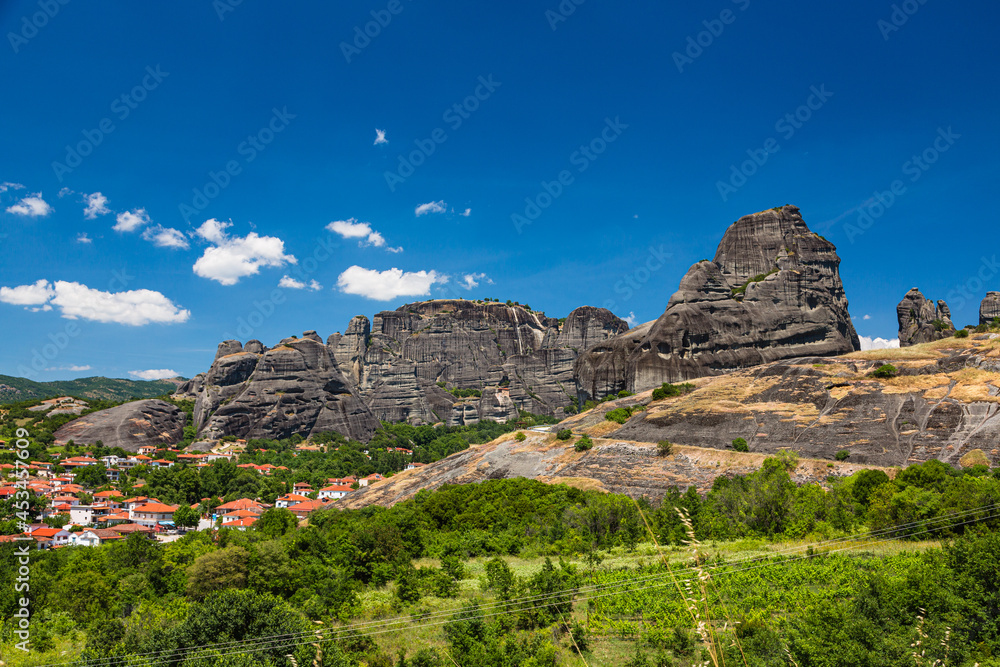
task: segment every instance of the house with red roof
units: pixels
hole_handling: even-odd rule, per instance
[[[69,544],[72,534],[68,531],[61,528],[51,528],[47,526],[43,528],[36,528],[30,531],[30,533],[26,533],[40,542],[44,541],[44,548],[49,548],[63,546]]]
[[[352,487],[347,485],[331,485],[321,489],[318,493],[318,500],[330,500],[342,498],[353,491]]]
[[[114,541],[126,539],[125,535],[110,529],[90,528],[72,535],[72,543],[78,546],[88,546],[92,547],[100,545],[110,541]]]
[[[216,507],[216,515],[224,515],[242,510],[247,510],[256,511],[261,514],[265,508],[263,504],[250,499],[242,498]]]
[[[292,505],[311,500],[308,497],[300,494],[290,493],[277,498],[275,502],[275,508],[286,508]]]
[[[310,500],[287,507],[287,509],[301,519],[304,518],[314,511],[325,507],[325,502],[318,500]]]
[[[131,510],[129,514],[130,518],[134,523],[158,529],[168,525],[172,527],[174,513],[178,507],[155,502],[149,502],[138,506]]]

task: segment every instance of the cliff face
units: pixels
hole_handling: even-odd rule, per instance
[[[573,310],[564,322],[515,306],[459,300],[444,300],[410,304],[377,314],[371,327],[364,317],[355,317],[344,336],[328,338],[328,345],[336,343],[335,354],[340,370],[354,381],[359,394],[379,419],[391,421],[473,423],[481,419],[503,420],[517,417],[519,408],[541,414],[560,414],[576,395],[572,369],[575,359],[588,346],[627,330],[627,324],[605,309],[583,307]],[[456,398],[457,390],[478,390],[480,397]]]
[[[201,438],[214,439],[226,435],[235,435],[242,438],[282,438],[297,433],[305,437],[314,432],[336,431],[352,438],[367,440],[379,425],[373,414],[354,392],[351,385],[340,371],[329,349],[314,332],[306,332],[302,338],[286,339],[270,350],[254,339],[244,346],[235,340],[221,343],[211,368],[180,387],[176,396],[195,400],[194,422]]]
[[[786,206],[742,217],[727,229],[712,261],[704,260],[691,267],[660,318],[591,348],[576,362],[575,375],[584,398],[599,398],[622,389],[641,391],[666,382],[675,382],[794,357],[841,354],[860,348],[848,311],[848,305],[839,273],[840,259],[833,244],[808,230],[796,206]]]
[[[195,400],[194,420],[201,438],[212,439],[227,435],[273,438],[331,430],[366,441],[381,420],[396,422],[470,424],[486,418],[501,421],[518,418],[518,409],[544,414],[560,414],[576,395],[572,369],[575,359],[587,346],[627,330],[627,323],[602,308],[578,307],[563,322],[516,306],[455,300],[411,303],[376,315],[373,326],[365,316],[353,317],[345,333],[334,333],[324,342],[313,330],[268,350],[260,341],[223,341],[210,369],[182,386],[176,395]]]
[[[950,316],[950,310],[945,301],[940,300],[935,303],[925,298],[923,294],[915,286],[904,297],[897,307],[897,316],[899,328],[899,337],[900,347],[905,347],[953,336],[956,331]]]
[[[980,324],[991,324],[995,319],[1000,318],[1000,292],[990,291],[981,303],[979,314],[980,320]]]

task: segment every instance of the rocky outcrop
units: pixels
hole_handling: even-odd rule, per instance
[[[380,420],[425,423],[469,424],[482,419],[506,420],[518,417],[518,409],[540,414],[559,415],[576,397],[572,363],[586,347],[625,331],[629,325],[603,308],[578,307],[562,322],[521,306],[460,300],[442,300],[410,304],[377,314],[370,327],[367,318],[354,318],[346,334],[327,343],[336,343],[336,358],[341,369],[355,380],[358,392]],[[457,397],[478,391],[480,396]]]
[[[234,435],[241,438],[282,438],[297,434],[304,436],[325,431],[335,431],[354,439],[367,440],[379,425],[373,414],[355,393],[350,382],[341,373],[332,354],[315,332],[306,332],[302,338],[287,338],[274,348],[268,349],[258,341],[251,341],[244,347],[237,341],[225,341],[219,345],[215,360],[207,373],[199,375],[178,389],[176,396],[195,400],[194,419],[200,438],[216,439],[226,435]]]
[[[182,439],[187,415],[176,406],[161,400],[147,399],[123,404],[112,408],[91,413],[69,422],[58,429],[54,435],[56,445],[64,445],[71,439],[78,445],[91,445],[100,440],[108,448],[120,447],[129,452],[136,452],[141,446],[150,445],[160,447],[175,443]]]
[[[899,338],[900,348],[954,336],[955,328],[951,320],[950,311],[945,301],[940,300],[935,303],[925,298],[918,288],[915,287],[909,290],[897,307],[897,316],[899,328]]]
[[[666,382],[676,382],[793,357],[837,355],[860,348],[848,311],[848,305],[839,273],[839,258],[833,244],[807,229],[796,206],[785,206],[740,218],[727,229],[712,261],[703,260],[690,268],[660,318],[592,347],[576,361],[575,376],[582,398],[599,398],[621,390],[642,391]]]
[[[995,319],[1000,318],[1000,292],[990,291],[981,303],[979,312],[980,324],[992,324]]]

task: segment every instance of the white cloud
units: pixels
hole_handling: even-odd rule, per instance
[[[871,315],[869,314],[865,314],[862,319],[866,321],[871,319]]]
[[[403,248],[401,246],[397,247],[386,247],[385,249],[386,251],[391,253],[396,254],[403,252]]]
[[[84,196],[84,200],[86,204],[83,216],[87,219],[95,219],[99,215],[105,215],[112,212],[107,206],[107,199],[100,191]]]
[[[89,244],[93,242],[91,238],[89,238],[86,232],[82,232],[76,237],[76,243]]]
[[[57,195],[59,198],[63,198],[63,197],[74,193],[74,191],[67,187],[62,187]]]
[[[182,232],[173,228],[168,228],[158,225],[157,226],[148,228],[143,232],[142,238],[151,242],[158,247],[185,249],[189,248],[189,244],[187,239]]]
[[[494,281],[484,273],[463,274],[462,281],[463,286],[468,290],[478,287],[479,281],[484,280],[489,284],[494,284]]]
[[[460,215],[463,217],[469,217],[471,214],[471,208],[466,208]]]
[[[279,282],[279,287],[293,289],[309,289],[313,291],[320,291],[323,287],[316,280],[312,280],[307,285],[305,282],[297,280],[287,275],[284,275]]]
[[[55,291],[46,279],[41,279],[33,284],[14,287],[0,287],[0,302],[14,305],[33,306],[39,306],[46,303],[55,296]]]
[[[355,265],[348,268],[338,278],[337,285],[341,292],[361,296],[375,300],[386,301],[402,296],[415,296],[428,295],[433,284],[447,282],[447,277],[432,271],[404,272],[397,268],[381,271],[363,268]]]
[[[54,306],[60,309],[62,317],[69,319],[82,319],[139,326],[151,323],[176,323],[188,321],[191,312],[180,308],[159,292],[144,289],[115,293],[103,292],[75,282],[56,281],[52,284],[45,280],[40,280],[32,285],[25,285],[12,288],[0,287],[0,301],[14,305],[35,306],[31,311],[50,310]]]
[[[631,310],[627,317],[622,318],[628,325],[630,329],[635,327],[636,321],[636,317]]]
[[[385,144],[389,143],[386,137],[386,130],[376,129],[376,138],[373,145],[378,145]]]
[[[194,264],[193,269],[196,274],[202,277],[215,280],[223,285],[234,285],[243,277],[258,274],[260,267],[281,267],[288,263],[297,264],[295,256],[284,254],[284,242],[276,237],[260,236],[253,232],[244,237],[231,237],[225,232],[233,223],[224,223],[214,219],[209,219],[196,230],[196,235],[212,244]]]
[[[447,206],[443,200],[435,202],[430,202],[419,205],[415,208],[415,214],[417,217],[432,213],[443,213],[447,211]]]
[[[42,197],[42,193],[35,193],[35,194],[24,197],[18,203],[11,206],[6,209],[8,213],[29,217],[43,217],[49,215],[53,209]]]
[[[113,227],[114,231],[125,232],[132,232],[151,222],[149,215],[144,208],[140,208],[133,211],[126,211],[118,214],[116,218],[116,223]]]
[[[359,221],[353,218],[331,222],[326,226],[327,230],[335,233],[346,239],[359,238],[359,246],[371,246],[383,248],[390,252],[397,253],[402,251],[401,247],[396,248],[386,247],[386,241],[382,234],[372,229],[370,223]]]
[[[886,339],[879,337],[873,338],[865,336],[859,336],[859,340],[861,345],[861,350],[895,349],[900,347],[898,338],[894,339]]]
[[[3,193],[10,189],[16,189],[14,190],[24,189],[24,185],[17,183],[8,182],[0,183],[0,193]]]
[[[92,365],[70,365],[68,366],[51,367],[43,370],[48,371],[63,371],[80,372],[92,370]]]
[[[137,370],[129,371],[129,374],[136,378],[143,380],[159,380],[172,378],[178,376],[178,373],[170,369],[151,369],[149,370]]]

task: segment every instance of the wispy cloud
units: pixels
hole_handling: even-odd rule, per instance
[[[76,241],[77,243],[86,244],[90,244],[94,241],[90,238],[89,238],[86,232],[82,232],[77,236]]]
[[[88,195],[84,195],[84,201],[86,205],[84,211],[84,217],[87,219],[95,219],[100,215],[105,215],[112,212],[107,206],[107,199],[101,192],[96,192]]]
[[[49,372],[56,371],[61,371],[80,372],[92,370],[92,365],[67,365],[69,366],[64,366],[45,368],[44,370]]]
[[[415,209],[415,215],[418,217],[433,213],[445,213],[447,210],[447,206],[443,200],[440,200],[435,202],[430,202],[418,205]]]
[[[26,188],[24,185],[18,183],[8,182],[2,182],[0,185],[0,193],[4,193],[10,190],[18,190]]]
[[[492,285],[495,282],[484,273],[463,274],[462,280],[462,284],[468,291],[479,286],[480,281],[484,281],[488,284]]]
[[[284,275],[279,282],[278,287],[299,290],[308,289],[312,291],[318,291],[322,290],[322,285],[315,280],[311,280],[308,284],[302,281],[297,280],[287,275]]]
[[[346,239],[359,239],[359,246],[374,246],[395,253],[401,252],[402,248],[387,247],[385,239],[382,234],[374,230],[369,222],[360,222],[354,217],[344,220],[333,221],[327,225],[326,229]]]
[[[161,247],[177,249],[185,249],[189,248],[189,242],[183,233],[177,229],[164,227],[158,224],[157,226],[148,228],[143,232],[142,238],[153,243],[156,247]]]
[[[116,216],[116,223],[113,227],[114,231],[125,232],[132,232],[146,225],[151,223],[151,219],[147,212],[143,207],[132,211],[127,211],[120,213]]]
[[[463,217],[469,217],[471,214],[471,208],[466,208],[460,215]]]
[[[179,376],[177,372],[171,369],[151,369],[149,370],[135,370],[129,371],[130,375],[138,379],[145,380],[162,380]]]
[[[381,129],[376,129],[376,138],[373,145],[380,145],[389,143],[386,137],[386,131]]]

